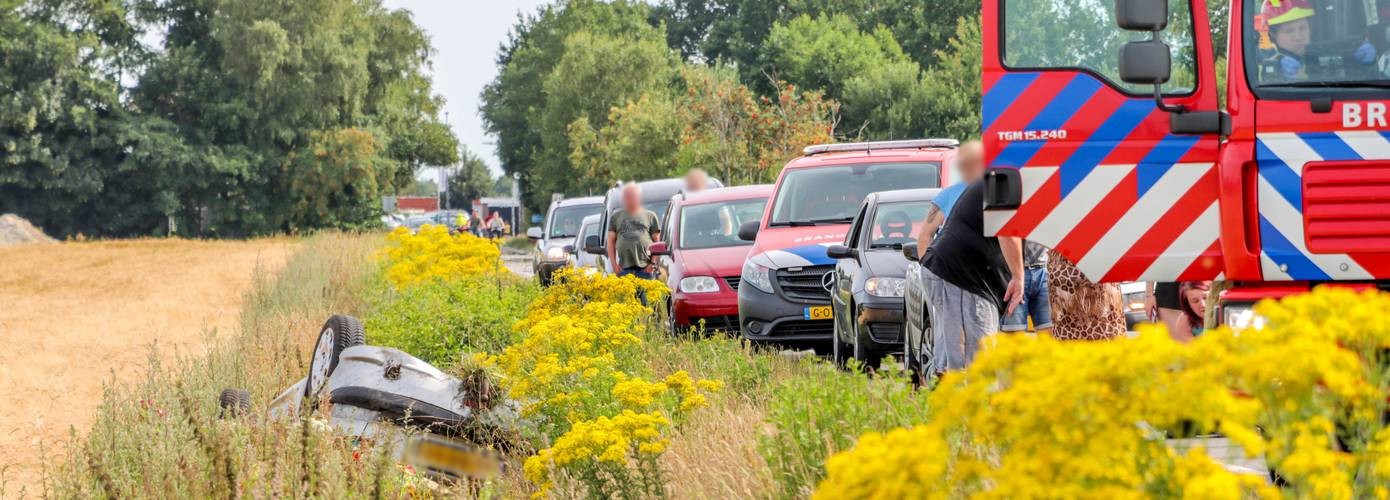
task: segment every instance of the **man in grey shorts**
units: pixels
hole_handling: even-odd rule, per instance
[[[933,356],[931,369],[938,373],[966,368],[974,358],[982,340],[1000,329],[1001,311],[1011,315],[1024,296],[1024,271],[1021,239],[1011,237],[985,237],[983,224],[984,184],[978,180],[967,186],[947,217],[939,235],[935,237],[922,259],[923,276],[932,328]],[[981,165],[983,161],[982,149],[977,147],[963,148],[958,159],[964,171],[966,165]]]

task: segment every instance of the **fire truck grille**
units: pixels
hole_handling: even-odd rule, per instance
[[[1307,164],[1304,170],[1304,217],[1308,249],[1315,253],[1358,253],[1390,251],[1390,203],[1390,162],[1357,162],[1349,163]]]

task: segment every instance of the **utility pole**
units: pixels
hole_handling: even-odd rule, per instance
[[[448,168],[444,167],[440,167],[440,171],[441,183],[439,187],[443,194],[443,204],[440,210],[446,210],[451,208],[449,197]],[[445,110],[444,117],[446,128],[450,127],[449,120],[449,112]]]

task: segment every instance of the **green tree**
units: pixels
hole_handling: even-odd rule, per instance
[[[153,163],[179,167],[181,183],[173,188],[175,209],[195,232],[216,235],[235,235],[317,227],[355,227],[372,218],[363,215],[379,209],[378,195],[408,184],[419,165],[453,163],[457,142],[436,117],[440,104],[422,75],[429,56],[428,41],[405,13],[386,11],[376,0],[313,0],[298,2],[271,0],[136,0],[143,17],[166,28],[163,54],[145,69],[131,101],[135,107],[160,122],[145,155]],[[295,177],[304,172],[365,172],[369,164],[372,175],[348,180],[350,201],[338,197],[323,205],[305,207],[304,201],[320,193]],[[371,152],[372,158],[324,159],[314,152],[329,144],[339,144],[345,130],[354,130],[354,154]],[[324,205],[335,214],[322,214]]]
[[[451,206],[446,208],[463,209],[469,209],[472,201],[489,195],[494,185],[487,166],[481,158],[464,148],[459,166],[450,169],[448,180],[448,198]]]
[[[584,31],[590,36],[609,37],[647,38],[655,35],[664,48],[664,36],[649,23],[649,7],[641,2],[622,0],[607,2],[595,0],[567,0],[540,8],[535,14],[520,17],[507,42],[501,47],[497,59],[499,74],[483,89],[481,111],[487,130],[497,138],[497,149],[502,168],[508,174],[519,174],[527,205],[532,211],[540,211],[548,204],[551,190],[568,188],[550,174],[536,169],[537,164],[544,162],[551,167],[564,164],[568,155],[568,128],[576,116],[558,126],[543,126],[546,115],[558,120],[561,114],[548,111],[547,80],[566,53],[566,42],[571,35]],[[601,121],[608,114],[608,107],[623,104],[626,100],[605,105],[593,121]],[[623,68],[622,76],[643,68]],[[625,97],[635,99],[641,93]],[[584,102],[573,106],[588,106]],[[550,150],[558,145],[562,149]],[[562,177],[571,175],[563,171]]]
[[[777,76],[802,87],[822,90],[830,97],[840,102],[842,117],[839,134],[846,137],[872,139],[898,139],[919,136],[925,129],[926,110],[920,67],[907,56],[887,28],[880,27],[870,32],[862,32],[848,16],[838,14],[814,18],[804,15],[774,26],[765,44],[765,53],[770,66]]]
[[[90,2],[63,0],[0,0],[0,119],[0,212],[15,212],[29,218],[49,232],[61,236],[78,233],[105,234],[113,231],[150,233],[163,221],[151,215],[148,207],[157,203],[157,190],[148,182],[149,172],[129,160],[128,147],[141,126],[121,104],[119,81],[125,70],[139,64],[146,54],[135,40],[135,28],[127,22],[128,12],[120,2]]]
[[[962,18],[958,23],[955,37],[936,56],[939,62],[927,72],[923,79],[927,98],[923,108],[928,111],[923,115],[926,126],[925,135],[932,137],[961,138],[977,138],[981,132],[981,27],[978,15]]]

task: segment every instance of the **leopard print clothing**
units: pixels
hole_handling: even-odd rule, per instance
[[[1050,250],[1047,264],[1051,313],[1055,325],[1051,335],[1055,338],[1065,340],[1107,340],[1126,334],[1126,323],[1122,308],[1122,296],[1117,285],[1093,283],[1070,262],[1057,252]]]

